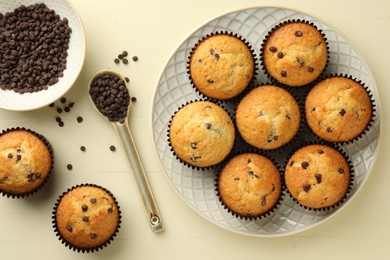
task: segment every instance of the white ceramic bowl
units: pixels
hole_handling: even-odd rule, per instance
[[[72,30],[70,38],[67,61],[67,66],[64,72],[64,76],[59,79],[58,83],[51,86],[48,89],[33,93],[20,94],[10,90],[0,90],[0,108],[9,110],[22,111],[37,109],[47,105],[57,100],[67,92],[71,88],[78,76],[83,66],[85,54],[85,34],[81,20],[78,14],[72,5],[67,0],[15,0],[11,1],[0,1],[0,12],[3,14],[11,12],[16,8],[22,5],[28,6],[37,3],[45,3],[48,8],[53,10],[62,18],[66,17]]]

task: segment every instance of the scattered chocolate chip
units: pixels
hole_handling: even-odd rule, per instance
[[[20,161],[22,157],[19,153],[16,157],[16,161]]]
[[[130,80],[128,77],[124,77],[124,78],[127,83],[131,81]]]
[[[281,59],[284,57],[284,54],[281,52],[278,52],[277,56],[280,60]]]
[[[297,37],[301,37],[303,35],[302,31],[298,30],[294,32],[294,35]]]
[[[212,125],[211,123],[206,123],[205,125],[206,129],[210,129]]]
[[[67,105],[64,109],[64,111],[68,113],[69,111],[70,113],[70,109]]]
[[[131,96],[131,101],[134,102],[138,101],[137,100],[137,98],[133,96],[132,98]]]
[[[128,59],[125,58],[122,60],[123,64],[128,64]]]
[[[60,125],[58,126],[63,127],[64,126],[64,122],[62,121],[57,123]]]
[[[287,77],[287,72],[284,70],[281,71],[281,76],[283,77]]]
[[[308,72],[312,73],[313,71],[314,73],[314,68],[310,66],[308,68]]]
[[[211,79],[207,79],[207,82],[211,84],[215,82]]]
[[[75,102],[70,102],[69,105],[70,108],[73,108],[75,104]]]
[[[61,108],[57,108],[57,112],[60,113],[64,112],[63,111],[63,109]]]
[[[286,118],[287,120],[291,120],[291,116],[288,114],[287,113]]]
[[[264,115],[262,110],[261,112],[260,110],[259,115],[259,116],[263,116]]]
[[[54,107],[54,105],[56,104],[53,103],[49,104],[49,107]]]
[[[214,54],[215,59],[218,61],[220,58],[219,54],[215,53],[217,54]]]
[[[345,173],[344,172],[344,169],[340,168],[339,168],[338,172],[341,174]]]
[[[273,138],[275,141],[278,140],[278,136],[276,134]]]
[[[325,152],[322,150],[318,150],[318,152],[317,150],[318,154],[323,154]]]
[[[67,226],[67,230],[68,232],[72,232],[73,230],[74,229],[70,226]]]
[[[62,123],[62,119],[60,117],[56,117],[56,122],[60,123],[61,121]]]
[[[312,108],[311,108],[310,112],[315,112],[316,110],[316,108],[314,107]]]
[[[124,58],[122,54],[119,54],[118,57],[121,61],[123,58]]]
[[[342,117],[343,116],[346,114],[346,110],[343,108],[342,108],[339,113]]]
[[[67,164],[67,168],[68,170],[72,170],[73,168],[72,164]]]
[[[249,158],[247,162],[248,164],[252,162],[253,161]]]
[[[88,222],[89,221],[89,217],[87,216],[83,216],[82,218],[83,222]]]
[[[97,237],[98,236],[94,233],[91,233],[90,236],[91,239],[96,239]]]
[[[97,199],[95,198],[91,198],[90,201],[92,204],[96,203],[97,201]]]
[[[195,143],[191,143],[191,148],[193,149],[197,149],[197,144]]]
[[[305,192],[309,192],[311,188],[311,185],[310,184],[306,184],[306,186],[305,184],[303,188]]]
[[[333,129],[332,127],[328,127],[327,126],[326,131],[330,133],[331,131],[332,133]]]
[[[7,157],[7,158],[12,159],[13,157],[12,153],[9,153]]]
[[[250,175],[254,175],[254,172],[252,170],[248,170],[248,174]]]
[[[318,184],[321,183],[322,179],[322,175],[320,174],[315,174],[315,177]]]
[[[109,214],[113,213],[113,208],[111,206],[109,209],[108,207],[108,212]]]
[[[82,211],[84,212],[88,211],[88,206],[84,204],[81,206]]]
[[[137,56],[133,56],[132,59],[135,63],[136,62],[138,61],[138,57]]]
[[[309,165],[309,163],[305,161],[304,160],[301,164],[301,165],[303,169],[307,169],[307,168]]]
[[[292,159],[289,164],[290,168],[291,167],[294,165],[294,161]]]
[[[65,97],[64,97],[60,99],[60,102],[63,104],[65,104],[67,100],[66,99]]]
[[[109,147],[110,151],[114,151],[112,152],[116,151],[116,147],[113,145],[112,145]]]
[[[300,57],[296,57],[296,60],[299,66],[300,67],[304,67],[305,62],[300,59]]]
[[[261,202],[261,206],[266,206],[266,195],[263,195],[262,198]]]
[[[81,146],[80,149],[81,151],[85,152],[86,151],[86,147],[85,146]]]
[[[214,55],[214,51],[215,50],[211,49],[209,51],[211,55]]]
[[[128,53],[125,49],[122,53],[123,58],[124,57],[127,57],[128,55]]]
[[[202,63],[202,59],[198,59],[197,63],[198,61],[198,63]]]
[[[83,117],[82,116],[78,116],[77,119],[78,124],[79,123],[83,122]]]
[[[114,61],[114,63],[119,64],[120,62],[121,61],[117,58],[115,58]]]
[[[269,51],[274,52],[278,51],[276,50],[278,49],[274,46],[270,46],[272,47],[269,47]]]
[[[241,179],[238,177],[234,177],[234,181],[235,180],[237,181]]]
[[[39,173],[29,173],[27,176],[28,182],[34,182],[39,179],[41,178],[41,174]]]

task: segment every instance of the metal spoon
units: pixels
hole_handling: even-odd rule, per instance
[[[115,129],[127,157],[129,163],[132,169],[139,191],[141,194],[146,211],[147,211],[149,224],[152,231],[157,232],[162,231],[163,227],[157,205],[150,187],[145,171],[141,162],[140,157],[135,144],[132,136],[130,130],[128,123],[128,117],[130,109],[130,101],[127,110],[127,115],[123,123],[117,122],[110,122],[107,117],[100,112],[90,94],[89,95],[90,101],[98,112],[101,115],[112,124]],[[89,83],[88,94],[90,89],[93,81],[95,79],[103,74],[111,74],[121,79],[126,85],[126,82],[121,75],[109,69],[99,71],[94,74]]]

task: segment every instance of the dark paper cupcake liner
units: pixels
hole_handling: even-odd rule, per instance
[[[176,159],[177,160],[185,166],[195,170],[199,170],[202,171],[215,169],[218,165],[224,162],[229,155],[234,149],[236,145],[236,140],[234,140],[233,148],[232,149],[228,155],[220,162],[214,165],[212,165],[205,167],[201,167],[193,165],[187,162],[180,158],[174,150],[171,143],[170,136],[170,131],[172,123],[172,121],[175,116],[181,109],[190,104],[196,102],[206,101],[211,102],[217,105],[226,111],[230,118],[231,118],[233,125],[235,129],[235,133],[237,132],[232,115],[231,114],[222,103],[214,99],[204,98],[202,99],[197,99],[189,101],[184,104],[177,109],[171,117],[168,124],[167,135],[167,142],[170,148],[170,150]]]
[[[276,25],[272,28],[269,31],[266,35],[261,45],[260,52],[260,65],[264,74],[271,82],[275,83],[279,83],[286,86],[290,85],[286,84],[280,82],[271,75],[267,70],[264,63],[264,59],[263,55],[264,51],[264,47],[268,39],[272,34],[275,31],[282,26],[291,23],[304,23],[309,25],[313,27],[318,30],[321,34],[325,42],[327,51],[327,60],[323,70],[317,78],[321,77],[325,73],[329,63],[330,57],[329,44],[325,34],[322,29],[318,28],[319,27],[312,22],[306,20],[298,19],[290,19],[292,20],[287,20],[280,23]],[[314,79],[314,80],[306,84],[305,84],[298,86],[291,86],[289,87],[300,88],[309,85],[314,81],[317,79]]]
[[[336,143],[340,145],[347,144],[349,144],[357,141],[367,134],[367,133],[372,127],[372,126],[376,119],[376,102],[372,93],[370,89],[360,80],[348,74],[334,73],[335,74],[324,75],[318,79],[316,81],[311,87],[312,88],[317,84],[320,82],[329,78],[337,77],[341,77],[349,79],[354,81],[362,86],[365,90],[370,98],[371,104],[371,116],[370,120],[362,132],[353,138],[349,140],[345,141],[332,141],[326,140],[322,138],[316,134],[314,132],[309,126],[307,122],[306,112],[305,110],[305,106],[304,104],[303,111],[303,115],[304,121],[307,126],[310,130],[312,134],[316,136],[317,140],[324,140],[325,142]],[[305,94],[305,100],[308,95],[309,95],[310,91],[310,88]]]
[[[345,203],[351,194],[351,191],[354,185],[355,180],[354,169],[351,161],[349,157],[341,147],[333,143],[328,142],[322,140],[316,141],[308,142],[302,145],[288,156],[282,168],[282,182],[283,188],[291,199],[298,205],[303,208],[308,210],[315,211],[328,211],[336,209],[344,203]],[[350,172],[350,177],[349,184],[346,191],[344,195],[337,203],[333,205],[328,207],[318,208],[314,208],[306,206],[302,204],[295,198],[292,195],[287,187],[285,180],[285,172],[289,161],[293,154],[300,149],[304,147],[311,145],[324,145],[334,149],[338,151],[346,160],[348,164]]]
[[[0,133],[0,136],[13,131],[20,130],[27,131],[39,138],[39,139],[43,141],[43,142],[48,149],[50,154],[51,159],[51,163],[49,172],[40,185],[33,189],[27,192],[23,193],[14,193],[10,191],[0,189],[0,193],[4,196],[18,199],[21,198],[29,197],[29,196],[34,194],[43,188],[44,186],[47,182],[52,173],[54,164],[54,152],[52,146],[48,140],[42,135],[30,129],[22,127],[14,127],[12,128],[8,128],[4,130]]]
[[[76,252],[80,253],[89,253],[96,252],[106,247],[113,242],[118,233],[121,226],[121,211],[118,203],[114,195],[110,191],[103,187],[95,184],[86,183],[80,184],[67,189],[67,190],[60,195],[55,204],[53,208],[52,215],[52,222],[55,233],[60,242],[70,249]],[[106,192],[110,196],[111,196],[117,207],[118,211],[118,218],[119,216],[118,223],[116,229],[110,238],[109,238],[101,244],[94,247],[79,247],[72,244],[63,237],[60,232],[57,223],[56,212],[61,200],[66,194],[72,190],[81,187],[85,186],[93,187],[101,189]]]
[[[204,36],[195,44],[190,53],[188,58],[187,65],[187,72],[191,85],[196,92],[197,93],[203,98],[206,98],[217,101],[222,101],[237,100],[237,97],[249,87],[256,78],[258,74],[258,70],[257,57],[253,47],[252,46],[245,38],[235,33],[227,31],[218,31],[210,33]],[[238,39],[244,43],[249,49],[252,55],[252,57],[254,65],[254,71],[253,75],[248,84],[242,92],[235,96],[230,98],[222,99],[213,98],[208,96],[199,90],[196,85],[195,85],[191,76],[190,70],[190,66],[191,58],[194,52],[199,45],[199,44],[205,40],[210,37],[214,36],[217,35],[225,35],[232,36]]]
[[[217,169],[217,173],[216,177],[214,181],[215,188],[215,192],[222,207],[229,213],[233,216],[237,218],[242,219],[249,221],[254,221],[267,218],[273,214],[280,206],[285,196],[285,192],[283,187],[282,168],[278,162],[272,156],[268,151],[258,149],[254,147],[238,149],[231,153],[227,159],[225,160],[223,164],[219,165]],[[236,156],[242,154],[246,153],[252,153],[256,154],[261,155],[267,158],[274,164],[278,171],[280,175],[281,187],[280,194],[277,202],[273,206],[273,207],[266,212],[262,213],[261,215],[255,216],[242,215],[236,212],[227,206],[224,202],[219,192],[218,184],[219,180],[220,173],[224,166],[232,159]]]

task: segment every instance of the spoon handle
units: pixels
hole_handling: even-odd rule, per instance
[[[144,169],[141,162],[140,157],[135,144],[128,125],[127,120],[125,124],[116,123],[115,127],[123,148],[125,152],[129,163],[132,169],[139,191],[140,192],[148,215],[150,227],[154,232],[158,232],[163,230],[163,226],[161,222],[161,218],[151,189]]]

